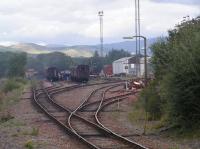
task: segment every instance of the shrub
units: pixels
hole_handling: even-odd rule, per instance
[[[3,114],[0,118],[0,124],[8,121],[11,119],[15,118],[8,113],[5,114]]]
[[[19,77],[18,77],[14,79],[15,81],[22,84],[26,84],[27,82],[28,81],[23,78]]]
[[[162,112],[161,101],[160,97],[157,92],[156,87],[156,82],[152,82],[150,85],[141,92],[139,100],[140,100],[141,104],[148,113],[148,119],[151,120],[155,120],[160,119]]]
[[[155,113],[155,111],[151,111],[152,107],[159,107],[159,103],[162,103],[161,110],[161,114],[163,109],[167,115],[168,122],[174,125],[180,126],[179,128],[187,130],[195,128],[196,129],[200,128],[200,91],[200,64],[199,66],[200,60],[200,16],[195,19],[190,20],[182,23],[174,29],[169,31],[169,35],[167,39],[154,44],[151,49],[153,53],[152,62],[155,72],[155,76],[159,90],[159,94],[155,92],[157,90],[150,88],[154,86],[152,86],[144,90],[145,94],[148,99],[148,103],[146,108],[149,113]],[[154,96],[159,97],[161,98],[155,98]],[[159,109],[155,110],[159,112]]]
[[[4,87],[3,85],[3,90],[5,93],[15,90],[13,89],[18,89],[20,86],[20,84],[13,79],[10,79],[6,81]]]
[[[25,143],[25,147],[28,149],[34,149],[34,145],[32,140],[30,140]]]
[[[33,136],[37,136],[39,133],[39,129],[37,128],[33,128],[31,134]]]

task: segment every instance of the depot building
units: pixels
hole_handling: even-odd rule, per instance
[[[143,76],[144,74],[144,69],[145,71],[144,66],[145,66],[144,63],[144,57],[139,57],[134,56],[130,57],[125,57],[117,60],[112,63],[113,70],[113,74],[116,75],[123,74],[127,74],[136,76],[137,70],[140,69],[140,72],[138,72],[138,76]],[[150,58],[150,57],[147,57],[147,61],[149,64]]]

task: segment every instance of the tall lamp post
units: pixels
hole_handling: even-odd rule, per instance
[[[147,85],[147,42],[146,44],[147,40],[146,37],[142,36],[133,36],[129,37],[123,37],[123,39],[128,39],[139,38],[143,38],[144,42],[144,65],[145,73],[144,71],[145,75],[145,88]],[[147,115],[148,117],[147,112],[145,109],[145,117],[144,132],[142,133],[146,134],[147,119]],[[145,108],[147,104],[147,98],[145,95]]]

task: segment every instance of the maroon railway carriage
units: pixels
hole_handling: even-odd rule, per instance
[[[113,70],[112,65],[104,65],[103,70],[104,75],[107,76],[112,76],[113,74]]]
[[[87,65],[78,65],[78,66],[72,69],[71,70],[71,80],[74,81],[83,82],[87,82],[89,79],[89,66]]]

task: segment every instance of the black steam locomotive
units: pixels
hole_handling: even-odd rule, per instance
[[[55,67],[50,67],[46,69],[46,77],[48,81],[54,82],[59,80],[60,76],[59,70]]]
[[[89,66],[87,65],[78,65],[78,66],[72,69],[71,72],[71,80],[74,81],[83,82],[87,82],[89,79]]]

